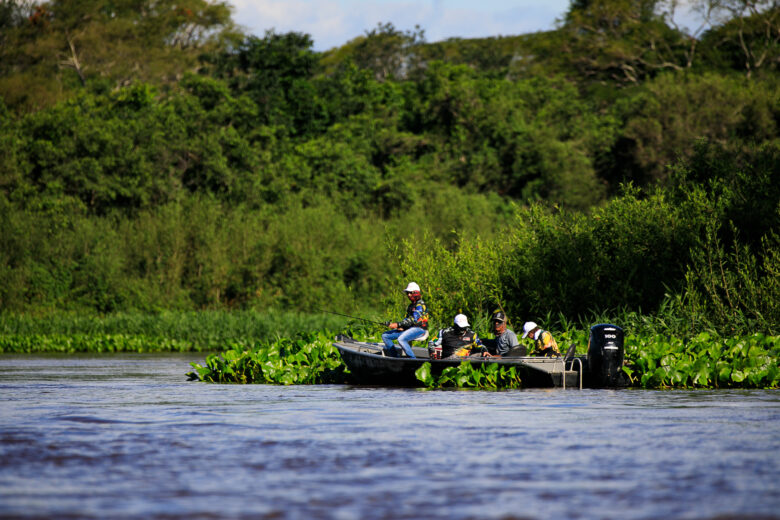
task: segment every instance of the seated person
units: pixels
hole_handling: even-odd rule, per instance
[[[495,339],[489,339],[483,340],[489,351],[489,355],[493,357],[502,357],[507,355],[512,349],[517,348],[512,354],[518,356],[526,356],[526,346],[520,346],[518,339],[515,333],[507,327],[507,320],[506,316],[503,312],[499,311],[493,314],[491,321]]]
[[[547,357],[561,357],[557,343],[549,332],[540,328],[535,322],[526,322],[523,327],[524,332],[521,338],[530,338],[534,341],[534,345],[529,355]]]
[[[475,331],[471,330],[466,316],[462,314],[455,315],[453,326],[440,330],[433,342],[434,347],[441,347],[441,358],[445,359],[449,358],[453,359],[466,357],[475,353],[481,354],[487,351],[482,342]]]
[[[398,322],[393,322],[388,324],[390,330],[383,333],[382,338],[386,354],[391,357],[399,357],[392,340],[396,340],[408,357],[415,358],[412,348],[409,342],[425,335],[428,325],[428,314],[427,307],[421,296],[421,292],[418,284],[414,282],[410,282],[404,291],[410,303],[407,307],[405,318]]]

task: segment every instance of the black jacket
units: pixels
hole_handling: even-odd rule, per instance
[[[442,346],[442,358],[446,358],[453,355],[462,348],[476,345],[478,348],[472,350],[478,352],[486,350],[477,334],[469,328],[462,329],[453,326],[439,331],[438,337],[434,340],[434,344]]]

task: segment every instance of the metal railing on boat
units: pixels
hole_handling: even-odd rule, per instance
[[[581,359],[574,357],[572,360],[571,367],[573,369],[568,371],[573,371],[575,360],[579,366],[578,374],[579,384],[579,389],[582,390],[583,384],[583,367]],[[558,359],[560,359],[562,366],[561,377],[562,389],[566,390],[566,380],[567,376],[566,359],[562,357]],[[557,367],[558,361],[557,359],[555,364]]]
[[[582,361],[580,358],[574,357],[576,358],[572,358],[572,363],[571,365],[573,370],[575,360],[579,364],[579,368],[578,372],[579,376],[579,389],[582,390],[583,386],[583,366]]]

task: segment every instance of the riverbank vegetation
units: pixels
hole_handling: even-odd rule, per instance
[[[191,363],[195,371],[188,374],[191,379],[216,383],[258,383],[287,385],[296,384],[325,384],[330,383],[341,384],[350,382],[349,374],[332,342],[334,337],[326,333],[300,335],[296,338],[282,338],[269,342],[238,341],[231,343],[222,353],[206,356],[205,364]]]
[[[780,388],[780,337],[760,334],[723,338],[704,333],[688,340],[659,335],[640,335],[633,333],[626,336],[625,368],[629,386],[647,388]],[[350,374],[345,368],[336,349],[332,346],[333,336],[326,333],[279,339],[271,342],[233,341],[223,352],[208,355],[204,364],[194,363],[190,377],[201,381],[227,383],[263,383],[280,384],[351,383]],[[430,388],[504,389],[522,387],[522,381],[513,368],[496,365],[474,366],[466,362],[459,366],[446,369],[438,377],[431,374],[429,364],[425,364],[415,373],[423,386]],[[568,345],[570,341],[578,347],[578,354],[587,354],[587,334],[581,328],[561,332],[558,338],[559,344]]]
[[[202,351],[205,356],[205,363],[194,363],[190,378],[208,382],[232,383],[306,384],[352,383],[332,342],[336,333],[345,333],[361,340],[379,341],[379,327],[328,314],[312,315],[278,312],[262,315],[249,311],[213,312],[166,312],[156,316],[133,314],[92,317],[78,315],[38,318],[0,315],[0,353],[81,353]],[[637,313],[626,313],[612,320],[626,329],[624,370],[631,386],[646,388],[777,388],[780,383],[780,337],[757,333],[724,337],[705,331],[692,337],[669,336],[674,316],[651,318]],[[467,365],[449,370],[437,379],[423,370],[419,375],[421,383],[430,388],[452,387],[485,389],[522,388],[522,381],[509,370],[492,369],[484,370]],[[587,354],[588,324],[568,322],[554,332],[561,346],[575,345],[577,355]],[[481,337],[490,336],[488,315],[471,320]],[[594,315],[591,322],[611,321]],[[548,316],[550,322],[564,322],[563,316],[556,320]]]
[[[6,353],[19,336],[41,335],[40,341],[19,343],[64,351],[150,349],[155,342],[174,350],[211,350],[234,341],[265,342],[340,326],[321,318],[321,309],[385,320],[397,318],[403,304],[400,291],[410,279],[421,284],[435,326],[446,326],[458,311],[479,322],[500,306],[518,323],[531,319],[560,332],[609,320],[645,337],[652,332],[689,341],[703,334],[725,339],[780,334],[780,60],[778,7],[772,2],[697,2],[710,23],[691,33],[675,24],[673,2],[573,2],[554,30],[526,35],[429,43],[422,29],[403,31],[386,22],[336,49],[315,53],[310,36],[299,33],[248,35],[235,28],[227,3],[204,0],[122,3],[99,0],[91,3],[0,1],[0,307]],[[274,312],[287,313],[279,324],[259,324]],[[181,315],[190,332],[165,323]]]
[[[106,316],[86,315],[78,313],[51,315],[42,318],[26,315],[0,315],[0,353],[64,352],[183,351],[217,352],[236,341],[249,341],[254,343],[325,330],[337,330],[344,325],[344,319],[333,315],[268,310],[263,313],[236,310],[232,311],[201,311],[181,312],[165,311],[157,314],[137,313],[118,313]]]

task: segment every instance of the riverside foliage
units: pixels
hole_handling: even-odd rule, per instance
[[[298,384],[348,383],[348,376],[329,335],[324,333],[318,334],[300,335],[296,338],[283,338],[268,342],[235,341],[219,354],[211,354],[206,357],[205,364],[191,363],[195,371],[189,374],[190,378],[212,383],[259,383],[289,385]]]
[[[780,336],[772,337],[757,333],[749,336],[726,338],[715,337],[708,333],[702,333],[688,340],[658,336],[639,337],[629,334],[626,338],[626,357],[628,364],[624,369],[633,384],[646,388],[778,388],[780,384]]]
[[[572,331],[571,323],[612,321],[644,338],[656,333],[689,344],[706,332],[713,343],[780,332],[780,89],[777,4],[762,0],[740,10],[735,2],[709,2],[709,30],[690,35],[671,22],[668,2],[573,2],[556,30],[531,35],[427,43],[422,30],[403,32],[386,23],[341,47],[322,53],[313,51],[311,37],[301,33],[246,35],[235,29],[227,3],[206,0],[121,2],[97,0],[90,2],[0,2],[0,316],[3,351],[225,350],[231,358],[209,357],[217,380],[224,368],[263,381],[266,361],[284,367],[292,346],[277,347],[270,361],[261,353],[272,338],[335,328],[334,322],[312,317],[322,308],[366,316],[380,310],[377,320],[398,318],[400,289],[411,279],[421,284],[435,326],[446,326],[459,311],[480,322],[499,306],[520,322],[533,319],[551,330]],[[665,343],[669,356],[644,346],[628,368],[636,384],[651,386],[776,386],[774,372],[758,359],[762,347],[777,364],[769,339],[742,355],[719,356],[732,370],[706,365],[703,345],[688,353],[675,342]],[[279,322],[259,324],[252,316],[270,316],[269,308],[291,313]],[[317,354],[312,362],[327,365],[330,354]],[[329,369],[299,377],[310,383]]]
[[[334,334],[325,330],[340,330],[362,340],[376,341],[376,331],[331,316],[278,313],[262,316],[246,313],[203,312],[199,313],[165,313],[156,317],[141,314],[119,315],[101,318],[80,316],[40,318],[3,316],[0,320],[0,353],[83,353],[200,351],[207,353],[204,363],[194,363],[190,378],[206,382],[288,384],[351,383],[350,377],[332,343]],[[689,338],[668,336],[669,325],[661,319],[626,313],[614,321],[623,324],[628,331],[625,340],[625,370],[632,386],[646,388],[777,388],[780,384],[780,337],[757,333],[727,337],[705,332]],[[522,388],[522,382],[510,368],[493,365],[477,368],[465,364],[447,370],[437,379],[423,368],[417,373],[421,383],[430,388],[450,387],[484,389]],[[568,322],[568,329],[554,333],[561,346],[575,345],[577,355],[587,354],[588,329]],[[488,319],[473,320],[481,335],[487,335]]]
[[[703,333],[688,341],[669,337],[626,335],[625,370],[632,386],[646,388],[778,388],[780,384],[780,337],[771,337],[760,334],[724,339]],[[206,382],[291,384],[350,383],[349,373],[344,366],[329,334],[319,333],[265,342],[233,342],[222,353],[209,355],[204,364],[192,363],[195,371],[190,373],[191,378]],[[432,388],[446,388],[497,389],[522,388],[522,383],[514,368],[491,364],[475,367],[466,362],[456,367],[446,368],[438,378],[431,374],[429,364],[424,364],[415,372],[422,385]],[[560,335],[571,338],[580,338],[587,334],[579,329]],[[587,346],[577,344],[582,355]]]
[[[507,367],[496,364],[489,364],[476,366],[464,361],[459,366],[445,368],[438,377],[431,374],[430,363],[424,363],[415,373],[416,377],[428,388],[443,388],[448,387],[482,389],[509,389],[522,387],[522,381],[514,367]]]
[[[343,303],[353,311],[388,307],[407,278],[421,281],[441,317],[458,312],[483,313],[500,303],[512,314],[530,318],[551,314],[576,319],[591,313],[634,311],[651,315],[673,304],[690,325],[687,335],[709,328],[723,333],[774,332],[780,320],[778,278],[780,84],[776,46],[769,37],[777,24],[777,6],[759,1],[755,10],[729,10],[730,3],[717,3],[708,32],[690,36],[669,22],[668,2],[573,2],[557,30],[532,35],[427,43],[423,31],[403,32],[386,23],[335,50],[315,53],[310,36],[301,33],[246,35],[236,31],[226,4],[212,1],[118,3],[101,0],[83,3],[4,2],[0,6],[0,274],[0,311],[41,315],[70,311],[98,313],[277,308],[304,311]]]
[[[3,352],[30,352],[59,351],[82,352],[134,350],[132,345],[145,345],[146,351],[219,351],[229,342],[238,340],[261,341],[297,333],[309,333],[343,326],[343,319],[332,316],[268,310],[261,314],[245,311],[234,311],[164,312],[154,315],[142,313],[118,313],[106,316],[74,314],[37,317],[26,315],[0,315],[0,343]],[[100,346],[111,343],[115,347]]]

